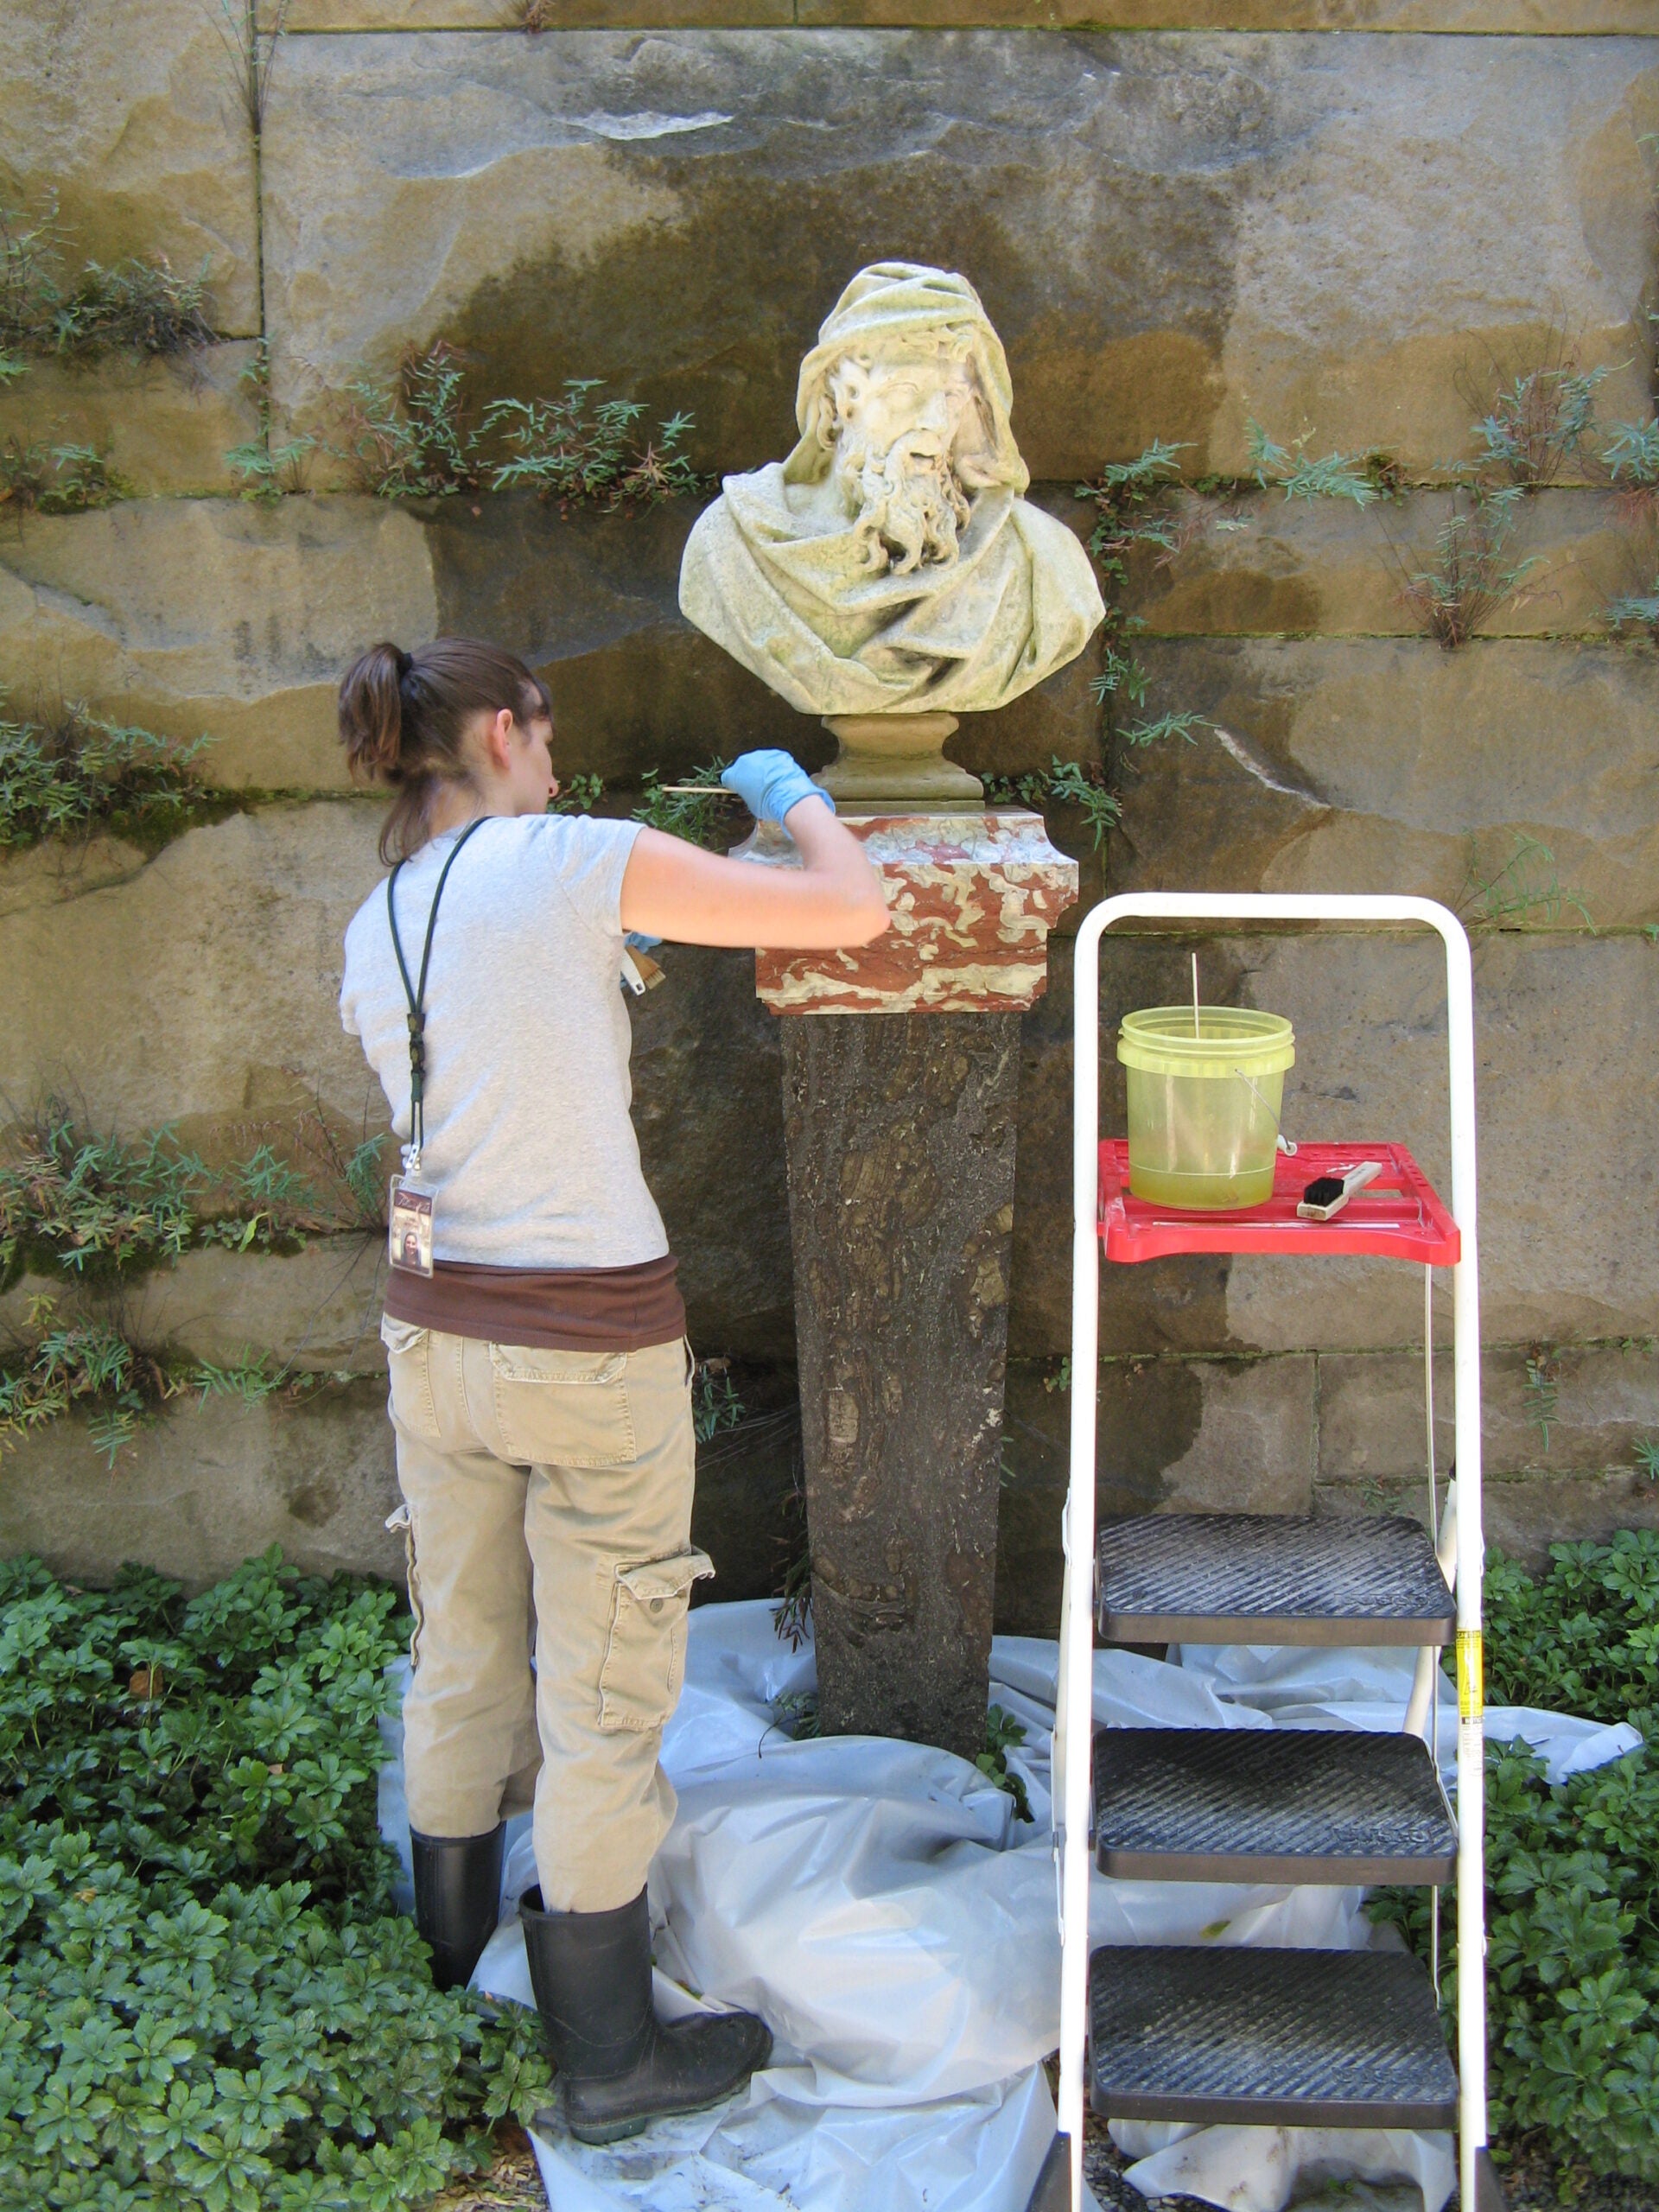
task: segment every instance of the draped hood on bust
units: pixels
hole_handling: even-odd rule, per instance
[[[820,329],[818,343],[802,361],[795,406],[800,440],[782,467],[785,483],[806,485],[823,480],[835,451],[827,395],[832,371],[848,355],[901,355],[911,344],[944,337],[963,344],[989,419],[990,444],[984,471],[987,480],[1022,495],[1031,480],[1011,431],[1012,385],[1004,350],[974,287],[960,275],[908,263],[873,264],[853,278]]]

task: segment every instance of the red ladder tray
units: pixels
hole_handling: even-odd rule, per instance
[[[1441,1266],[1454,1265],[1461,1251],[1459,1229],[1406,1147],[1395,1144],[1300,1144],[1295,1156],[1277,1155],[1272,1198],[1254,1208],[1201,1212],[1150,1204],[1128,1193],[1127,1140],[1107,1140],[1099,1146],[1098,1228],[1108,1260],[1133,1263],[1180,1253],[1252,1253],[1374,1255]],[[1381,1160],[1385,1172],[1326,1224],[1302,1220],[1295,1212],[1305,1187],[1318,1176],[1341,1173],[1364,1160]]]

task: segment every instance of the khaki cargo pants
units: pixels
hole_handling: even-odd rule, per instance
[[[690,1586],[714,1567],[689,1541],[695,1469],[689,1349],[682,1340],[627,1354],[511,1347],[435,1332],[385,1319],[402,1508],[388,1525],[404,1527],[408,1544],[413,1671],[404,1708],[407,1803],[412,1828],[436,1838],[480,1834],[533,1802],[536,1859],[545,1905],[552,1910],[607,1911],[636,1897],[675,1812],[675,1794],[658,1764],[660,1735],[682,1688]]]

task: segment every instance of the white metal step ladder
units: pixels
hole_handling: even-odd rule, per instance
[[[1500,2212],[1504,2200],[1486,2147],[1481,1597],[1483,1555],[1472,982],[1468,939],[1453,914],[1436,903],[1410,897],[1145,893],[1107,898],[1085,917],[1076,941],[1071,1437],[1053,1775],[1054,1836],[1062,1942],[1058,2131],[1030,2201],[1030,2212],[1081,2212],[1085,2088],[1096,2109],[1122,2117],[1300,2125],[1458,2128],[1462,2212]],[[1449,1217],[1402,1147],[1388,1147],[1404,1198],[1354,1209],[1345,1236],[1322,1247],[1424,1257],[1429,1487],[1434,1481],[1428,1266],[1452,1265],[1456,1465],[1444,1529],[1391,1516],[1325,1520],[1232,1514],[1140,1516],[1096,1530],[1098,1304],[1104,1222],[1098,1122],[1099,945],[1106,928],[1129,918],[1180,922],[1416,924],[1439,932],[1446,962],[1452,1180]],[[1092,1730],[1092,1656],[1097,1626],[1103,1641],[1416,1645],[1420,1661],[1404,1734],[1132,1729]],[[1088,1949],[1089,1874],[1094,1859],[1109,1874],[1147,1879],[1442,1884],[1456,1871],[1459,1949],[1457,2069],[1446,2049],[1430,1977],[1405,1954],[1176,1946]],[[1118,1257],[1151,1256],[1159,1249],[1289,1249],[1246,1214],[1181,1217],[1207,1231],[1167,1224],[1161,1246],[1131,1200],[1117,1207]],[[1455,1638],[1459,1688],[1457,1819],[1446,1802],[1430,1750],[1439,1648]],[[1318,1254],[1321,1241],[1296,1230],[1297,1249]]]

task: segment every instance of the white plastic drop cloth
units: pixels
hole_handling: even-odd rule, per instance
[[[816,1687],[810,1644],[794,1653],[776,1637],[770,1604],[702,1606],[691,1615],[685,1690],[662,1753],[680,1797],[678,1816],[651,1875],[658,2008],[665,2018],[713,2004],[760,2012],[777,2038],[772,2062],[739,2100],[605,2149],[580,2146],[561,2129],[532,2138],[553,2212],[1023,2212],[1055,2123],[1041,2059],[1058,2045],[1058,1956],[1047,1785],[1058,1650],[1052,1641],[1001,1637],[993,1643],[991,1700],[1026,1724],[1027,1742],[1008,1756],[1028,1790],[1034,1822],[1018,1821],[1011,1798],[968,1763],[935,1749],[880,1738],[791,1739],[776,1725],[775,1705]],[[1410,1688],[1413,1653],[1186,1648],[1172,1665],[1116,1649],[1095,1654],[1096,1725],[1399,1727]],[[1440,2212],[1454,2180],[1450,2138],[1400,2133],[1116,2125],[1113,2131],[1146,2195],[1185,2193],[1238,2212],[1277,2212],[1317,2182],[1344,2177],[1415,2183],[1427,2212]],[[1122,1882],[1094,1878],[1090,1942],[1357,1947],[1373,1940],[1357,1890]],[[1560,1779],[1634,1749],[1637,1732],[1522,1710],[1488,1712],[1488,1737],[1523,1736]],[[527,1819],[510,1829],[502,1923],[480,1962],[474,1984],[500,1998],[531,2002],[522,1932],[512,1906],[535,1878]],[[396,1723],[381,1787],[381,1827],[408,1861]],[[1457,1726],[1444,1681],[1440,1750],[1448,1780]]]

